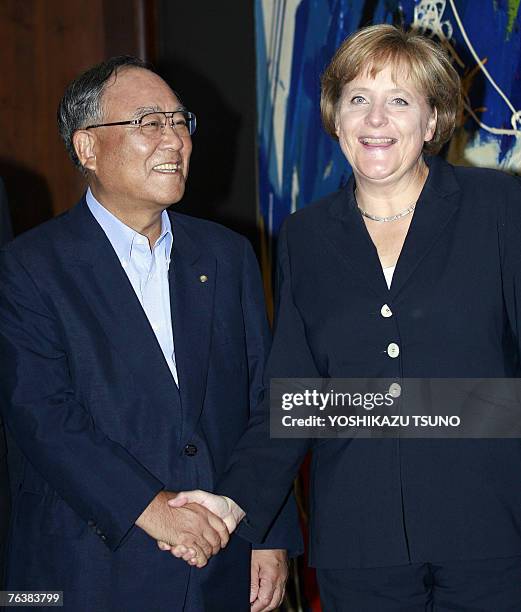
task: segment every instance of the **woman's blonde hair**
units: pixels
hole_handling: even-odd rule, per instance
[[[431,40],[413,31],[408,32],[388,24],[378,24],[360,29],[344,40],[322,76],[321,105],[321,112],[323,124],[327,133],[337,139],[335,124],[337,108],[344,85],[362,74],[367,72],[372,78],[386,66],[391,65],[394,81],[402,71],[410,78],[417,90],[424,95],[429,106],[437,111],[437,124],[432,140],[424,143],[424,152],[432,154],[437,153],[453,134],[457,116],[461,103],[461,89],[460,78],[443,49]]]

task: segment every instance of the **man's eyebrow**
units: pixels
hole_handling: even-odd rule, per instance
[[[161,108],[155,105],[154,106],[138,107],[135,111],[132,118],[139,118],[148,113],[158,112],[162,112]],[[172,111],[182,111],[186,110],[182,104],[180,104]]]
[[[148,113],[160,111],[161,109],[157,106],[148,106],[144,107],[138,107],[135,111],[133,115],[134,118],[138,118]]]

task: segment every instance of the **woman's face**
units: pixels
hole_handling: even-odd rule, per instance
[[[412,81],[404,77],[397,76],[397,83],[392,79],[390,66],[375,74],[374,79],[366,72],[346,84],[343,89],[336,116],[336,131],[342,151],[352,167],[357,179],[372,182],[391,185],[405,179],[414,177],[422,162],[422,150],[424,142],[432,139],[436,125],[436,112],[430,108],[424,96],[417,90]]]

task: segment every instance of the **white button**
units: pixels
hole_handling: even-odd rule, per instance
[[[389,357],[394,358],[398,357],[400,351],[399,346],[395,343],[390,343],[387,348],[387,353]]]
[[[381,309],[381,315],[386,318],[391,317],[393,313],[392,312],[390,308],[387,304],[384,304]]]
[[[400,397],[402,389],[401,390],[401,385],[397,383],[392,383],[389,388],[388,393],[392,396],[390,397],[396,398]]]

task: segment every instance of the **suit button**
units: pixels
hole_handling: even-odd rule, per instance
[[[390,308],[387,304],[384,304],[381,308],[381,315],[385,318],[391,317],[393,313],[392,312]]]
[[[396,383],[392,383],[389,388],[388,393],[392,396],[390,397],[396,398],[400,397],[402,389],[400,384]]]
[[[102,541],[106,541],[107,540],[107,536],[102,534],[101,536],[100,534],[100,538]]]
[[[390,343],[387,348],[387,353],[389,357],[394,358],[398,357],[398,356],[400,352],[399,346],[395,343]]]
[[[192,444],[187,444],[184,448],[184,454],[188,456],[194,456],[197,454],[198,450],[196,446]]]

